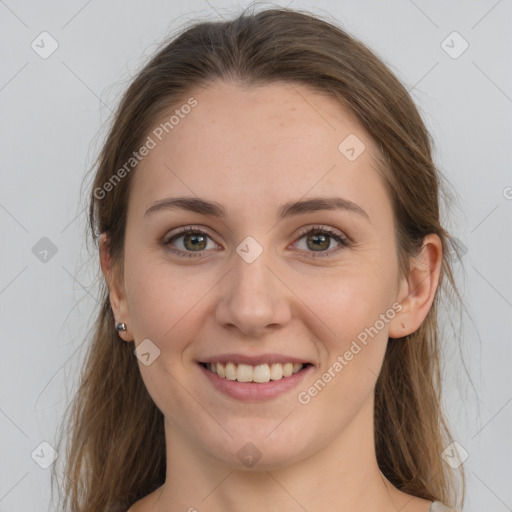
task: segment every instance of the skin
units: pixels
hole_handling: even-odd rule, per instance
[[[137,360],[147,390],[165,417],[167,479],[164,485],[132,506],[129,512],[194,510],[218,512],[301,511],[427,512],[432,502],[402,493],[388,482],[378,468],[374,449],[373,410],[374,389],[389,337],[398,338],[416,331],[428,314],[439,282],[441,243],[437,235],[426,236],[421,254],[412,261],[409,275],[399,276],[391,201],[374,165],[375,144],[361,126],[332,99],[302,86],[280,83],[250,88],[223,82],[193,93],[199,104],[146,156],[135,173],[129,204],[122,273],[110,259],[102,236],[100,248],[102,269],[109,286],[111,303],[116,321],[128,324],[122,339],[137,346],[148,338],[162,351],[148,367]],[[296,388],[265,402],[245,402],[224,396],[203,376],[196,362],[212,355],[231,352],[247,354],[278,353],[300,357],[314,364],[314,371]],[[396,303],[403,307],[384,327],[306,406],[298,402],[296,394],[311,387],[361,333]],[[278,221],[277,208],[286,201],[336,195],[356,202],[370,218],[343,210],[306,213]],[[155,201],[172,196],[196,196],[221,203],[228,211],[225,219],[179,210],[169,210],[143,215]],[[198,226],[210,236],[201,257],[181,257],[166,250],[162,243],[182,226]],[[321,251],[299,229],[312,226],[329,227],[351,238],[352,244],[333,253],[341,245],[334,238],[323,252],[333,256],[312,258]],[[367,147],[355,161],[349,161],[337,146],[350,134],[355,134]],[[235,250],[246,236],[253,236],[264,250],[250,265]],[[252,468],[245,467],[236,454],[247,442],[252,442],[263,456]],[[173,249],[193,252],[194,246],[183,237],[174,240]],[[167,112],[155,126],[169,118]]]

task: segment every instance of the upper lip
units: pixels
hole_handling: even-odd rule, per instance
[[[231,353],[233,354],[224,354],[206,357],[198,362],[207,363],[221,363],[225,364],[230,362],[236,364],[245,364],[253,366],[264,364],[272,364],[277,363],[284,364],[288,363],[301,364],[312,364],[308,361],[297,357],[273,353],[249,356],[250,355],[237,354]]]

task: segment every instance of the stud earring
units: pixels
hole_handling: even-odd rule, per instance
[[[119,332],[126,332],[127,328],[125,323],[118,323],[115,327],[115,329]]]

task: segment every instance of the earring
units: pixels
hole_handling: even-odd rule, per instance
[[[115,329],[119,332],[124,331],[122,332],[126,332],[127,328],[125,323],[118,323],[115,327]]]

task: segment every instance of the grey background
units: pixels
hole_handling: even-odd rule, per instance
[[[79,187],[99,149],[104,125],[129,80],[174,28],[192,18],[220,19],[237,13],[248,3],[190,0],[184,4],[176,1],[28,1],[0,0],[0,123],[1,143],[0,222],[2,238],[0,285],[1,354],[0,361],[0,441],[1,445],[0,512],[50,510],[50,470],[39,466],[51,457],[51,444],[79,370],[86,336],[97,304],[97,256],[84,242],[85,206]],[[512,277],[510,272],[512,208],[512,76],[509,53],[512,48],[512,0],[444,1],[407,0],[355,2],[357,1],[275,2],[330,16],[376,51],[410,90],[435,139],[437,164],[453,186],[457,203],[448,226],[462,244],[464,255],[456,267],[466,307],[458,340],[447,334],[445,371],[446,403],[455,439],[469,455],[464,462],[468,477],[467,512],[512,510],[512,394],[511,377]],[[51,41],[37,36],[45,30],[58,42],[58,49],[45,60],[31,48],[32,41],[48,50]],[[453,58],[463,47],[463,39],[449,35],[456,30],[469,46],[463,54]],[[467,382],[458,343],[474,386]]]

